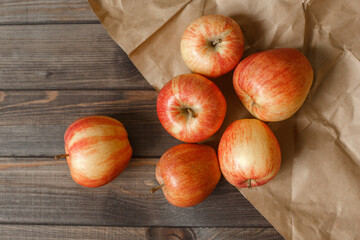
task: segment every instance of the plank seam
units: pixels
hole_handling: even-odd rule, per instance
[[[274,229],[274,227],[272,226],[244,226],[246,225],[232,226],[213,225],[207,226],[179,226],[173,225],[169,226],[151,225],[140,225],[136,226],[130,225],[104,225],[74,224],[60,224],[38,223],[31,223],[23,222],[25,223],[19,222],[9,222],[11,223],[4,222],[0,222],[0,226],[3,225],[15,225],[19,226],[23,225],[30,226],[62,226],[66,227],[67,226],[72,227],[76,226],[83,227],[103,227],[116,228],[121,227],[126,228],[124,227],[133,228],[142,228],[146,227],[161,228],[249,228],[259,229],[263,228],[270,229]]]
[[[0,161],[2,157],[3,158],[30,158],[28,159],[33,158],[50,159],[54,159],[54,156],[47,156],[41,155],[37,156],[31,155],[24,156],[10,155],[0,155]],[[159,158],[162,156],[132,156],[132,158],[141,159],[146,159]]]
[[[121,88],[97,88],[81,89],[77,89],[57,88],[51,88],[33,89],[25,89],[27,88],[22,89],[22,88],[17,89],[9,88],[11,89],[4,88],[0,88],[0,91],[155,91],[155,89],[149,85],[149,87],[145,87],[141,88],[137,87],[131,88],[133,87]]]
[[[80,24],[78,25],[87,24],[101,24],[99,20],[84,20],[82,21],[48,21],[40,22],[10,22],[0,23],[0,27],[3,26],[19,26],[36,25],[73,25]]]

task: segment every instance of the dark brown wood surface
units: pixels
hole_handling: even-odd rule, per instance
[[[68,0],[44,1],[0,0],[0,198],[0,239],[185,239],[283,239],[276,231],[238,191],[223,179],[209,198],[197,206],[188,209],[176,208],[169,204],[159,190],[153,196],[148,189],[156,185],[155,174],[155,165],[162,153],[179,142],[168,134],[159,123],[156,113],[156,100],[157,94],[136,69],[126,55],[107,34],[89,7],[87,1],[72,1]],[[77,118],[93,114],[112,116],[125,124],[134,150],[134,156],[129,166],[121,175],[108,185],[95,189],[84,188],[72,181],[66,162],[62,160],[54,161],[51,156],[63,153],[63,135],[68,125]]]
[[[81,117],[88,115],[104,115],[114,117],[124,124],[128,132],[129,138],[134,150],[134,156],[159,156],[169,148],[180,142],[173,138],[162,128],[157,117],[156,108],[156,102],[157,92],[153,90],[52,90],[45,91],[43,90],[11,90],[13,91],[0,91],[0,109],[1,113],[0,122],[0,156],[51,156],[62,153],[64,149],[63,135],[68,125],[72,122]]]
[[[204,226],[211,227],[215,226],[228,227],[272,227],[264,218],[260,217],[256,210],[247,202],[235,188],[222,179],[213,194],[198,206],[190,208],[178,208],[168,204],[161,191],[151,194],[149,190],[157,185],[155,178],[155,168],[158,158],[133,158],[125,171],[112,182],[102,188],[89,189],[79,186],[72,180],[65,159],[57,161],[47,158],[20,157],[22,158],[0,158],[0,168],[2,177],[0,181],[1,203],[0,223],[33,224],[56,224],[118,226],[175,226],[200,227]]]
[[[98,89],[143,89],[154,90],[143,78],[120,47],[110,38],[100,24],[61,24],[39,25],[10,25],[0,26],[0,89]]]
[[[117,239],[136,240],[140,239],[155,240],[178,240],[182,239],[187,240],[195,239],[214,240],[242,239],[273,240],[282,239],[273,228],[268,228],[172,228],[150,227],[141,227],[137,228],[131,227],[97,227],[95,228],[91,226],[54,226],[32,225],[1,225],[0,229],[2,240],[13,239],[14,234],[22,238],[31,239],[45,239],[49,240],[54,239],[80,239],[84,240],[89,239],[93,240],[104,239]]]
[[[91,22],[99,22],[95,15],[91,11],[86,0],[54,0],[50,1],[38,0],[0,0],[0,24],[54,24],[65,23],[82,22],[86,23]]]

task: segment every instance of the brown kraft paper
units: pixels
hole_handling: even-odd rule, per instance
[[[282,152],[282,165],[279,174],[270,182],[260,187],[249,189],[238,189],[286,239],[360,239],[360,183],[360,16],[360,0],[303,0],[172,0],[163,1],[155,0],[144,1],[136,0],[89,0],[91,7],[111,36],[125,52],[150,84],[158,90],[174,76],[190,72],[182,60],[180,52],[180,40],[183,32],[190,22],[203,15],[212,14],[220,14],[232,17],[240,26],[246,40],[244,57],[265,49],[289,47],[299,49],[309,60],[315,72],[314,82],[307,100],[297,113],[288,120],[269,124],[279,141]],[[213,80],[225,95],[228,106],[227,114],[223,125],[219,131],[205,143],[216,147],[223,132],[229,124],[238,119],[251,117],[235,94],[232,84],[232,72]]]

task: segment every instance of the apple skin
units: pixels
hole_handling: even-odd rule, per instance
[[[277,140],[270,128],[264,123],[256,119],[242,119],[234,122],[226,129],[220,141],[218,152],[220,168],[223,175],[229,183],[239,188],[260,186],[268,182],[276,176],[280,168],[281,162],[281,151]]]
[[[244,105],[253,116],[259,119],[267,122],[280,121],[284,120],[292,116],[301,106],[305,100],[309,92],[313,79],[313,70],[307,58],[296,49],[287,48],[281,49],[273,49],[253,54],[241,61],[234,71],[233,80],[234,88],[238,96]]]
[[[131,159],[132,149],[129,142],[127,133],[122,123],[112,118],[104,116],[88,116],[79,119],[72,123],[67,129],[64,136],[65,146],[65,152],[69,155],[66,159],[73,179],[76,183],[86,187],[99,187],[108,183],[118,176],[126,167]]]
[[[165,130],[178,139],[182,141],[191,143],[203,141],[215,133],[221,126],[225,117],[226,111],[226,100],[218,87],[213,82],[202,76],[197,74],[183,74],[172,79],[160,90],[157,100],[157,113],[160,121]]]
[[[220,180],[221,174],[216,153],[212,147],[200,144],[190,144],[184,143],[171,148],[163,154],[156,166],[156,178],[159,184],[164,184],[162,190],[167,200],[173,205],[179,207],[190,207],[198,204],[207,198],[213,191]]]
[[[188,26],[183,34],[180,45],[182,57],[185,63],[193,72],[201,74],[205,76],[214,78],[225,74],[235,68],[239,62],[243,54],[244,48],[244,40],[242,32],[239,26],[232,18],[220,15],[207,15],[199,18],[194,21]]]

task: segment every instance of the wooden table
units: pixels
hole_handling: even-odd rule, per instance
[[[50,239],[54,238],[85,239],[283,239],[277,232],[238,191],[223,179],[210,197],[198,206],[186,209],[176,208],[168,203],[161,192],[151,195],[149,189],[156,185],[155,174],[155,165],[162,153],[179,142],[169,135],[161,126],[156,115],[156,102],[157,94],[132,64],[126,55],[108,35],[84,0],[59,0],[55,1],[21,0],[1,0],[0,5],[0,184],[0,239]],[[99,114],[113,117],[123,122],[127,129],[134,151],[130,166],[115,180],[102,188],[90,189],[79,186],[72,180],[65,160],[54,161],[53,156],[64,152],[63,135],[68,125],[77,118],[94,114]]]

